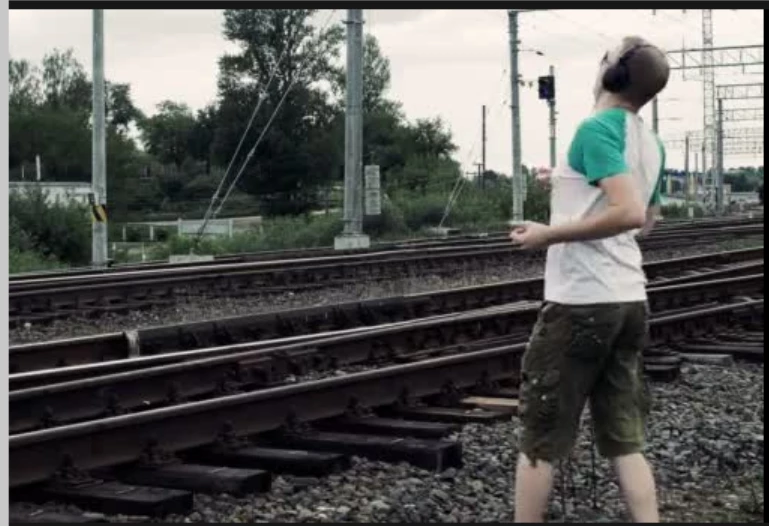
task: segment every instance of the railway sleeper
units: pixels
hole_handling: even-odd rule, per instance
[[[427,470],[440,471],[453,467],[462,468],[462,451],[460,442],[443,439],[431,439],[395,436],[387,436],[310,430],[302,432],[283,432],[272,435],[267,440],[271,443],[290,447],[317,451],[358,455],[374,460],[393,462],[406,462]]]

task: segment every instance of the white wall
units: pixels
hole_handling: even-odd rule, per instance
[[[81,204],[88,205],[89,201],[88,197],[91,192],[91,186],[89,183],[73,182],[31,182],[9,181],[9,188],[11,192],[24,192],[29,189],[41,188],[46,195],[48,203],[53,203],[59,202],[65,204],[69,202],[76,202]]]

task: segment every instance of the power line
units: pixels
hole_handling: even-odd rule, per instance
[[[313,57],[308,55],[307,59],[294,77],[282,96],[252,148],[246,156],[237,175],[233,181],[216,209],[213,213],[206,213],[195,241],[197,243],[204,233],[207,223],[219,213],[232,191],[236,186],[248,163],[253,156],[258,146],[268,130],[271,124],[284,102],[288,94],[310,64]],[[327,27],[336,11],[336,8],[329,15],[323,27],[319,30],[318,37],[320,38]],[[249,123],[249,127],[264,98],[266,98],[266,88],[264,89],[265,97],[261,97]],[[219,193],[222,183],[215,193],[209,206],[209,210],[214,206],[215,198]],[[270,80],[275,77],[273,76],[280,61],[276,61]],[[322,56],[324,49],[319,49],[316,57]],[[249,130],[247,128],[238,147],[239,148],[245,138],[245,133]],[[234,160],[234,156],[229,165],[231,166]],[[226,180],[227,172],[222,180]],[[286,51],[288,46],[283,50]]]

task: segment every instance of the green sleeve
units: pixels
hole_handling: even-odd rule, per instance
[[[666,162],[666,154],[665,149],[661,141],[658,138],[658,143],[660,151],[661,160],[660,169],[658,176],[649,204],[649,206],[655,206],[661,204],[661,184],[662,186]]]
[[[579,171],[584,174],[590,184],[595,185],[602,179],[628,172],[628,167],[626,163],[624,153],[625,147],[624,138],[615,128],[611,127],[597,119],[591,119],[584,122],[577,131],[574,143],[581,145],[581,153],[576,160],[581,166]]]

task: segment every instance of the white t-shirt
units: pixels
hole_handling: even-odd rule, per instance
[[[582,219],[605,209],[607,202],[606,196],[597,184],[603,178],[630,172],[646,204],[659,204],[659,177],[664,168],[665,152],[661,142],[655,134],[645,126],[638,115],[620,108],[613,108],[597,112],[581,123],[570,145],[565,163],[555,169],[551,177],[551,226]],[[637,229],[599,240],[570,242],[551,245],[547,253],[544,296],[546,301],[567,304],[589,304],[646,301],[646,294],[641,252],[635,237]]]

